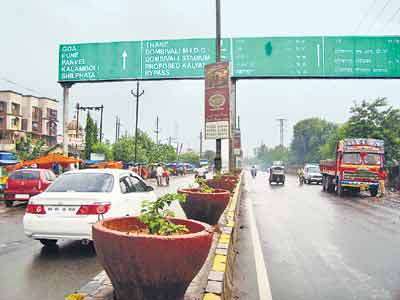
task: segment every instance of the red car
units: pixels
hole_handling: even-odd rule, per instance
[[[4,193],[4,197],[5,203],[7,207],[11,207],[14,201],[28,201],[30,197],[41,193],[54,181],[56,177],[52,171],[45,169],[22,169],[11,173],[8,179]]]

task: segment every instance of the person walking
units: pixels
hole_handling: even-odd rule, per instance
[[[160,186],[162,185],[162,178],[164,171],[163,166],[162,168],[161,164],[158,164],[157,168],[156,169],[156,173],[157,185]]]

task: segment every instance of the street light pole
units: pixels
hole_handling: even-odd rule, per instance
[[[134,159],[135,165],[137,162],[137,146],[138,128],[138,120],[139,102],[139,98],[144,94],[144,90],[143,89],[140,93],[139,85],[139,81],[137,81],[136,92],[136,93],[132,90],[131,89],[131,93],[136,100],[136,113],[135,132],[135,146],[134,155]]]
[[[221,61],[221,5],[220,0],[216,0],[216,61],[217,63]],[[220,139],[216,139],[216,154],[214,162],[215,166],[216,173],[220,173],[222,168],[222,159],[221,148],[222,140]]]
[[[103,111],[104,107],[102,104],[100,107],[101,111],[100,124],[100,143],[102,143],[103,133]]]

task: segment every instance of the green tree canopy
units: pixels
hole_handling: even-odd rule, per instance
[[[352,138],[373,138],[385,140],[385,150],[386,164],[389,166],[396,164],[400,161],[400,110],[388,105],[386,98],[379,98],[372,101],[363,101],[359,104],[355,102],[354,106],[350,109],[351,116],[345,127],[345,137]]]
[[[112,145],[111,145],[108,143],[97,143],[92,146],[92,151],[93,153],[97,153],[104,154],[107,161],[112,160],[113,160],[113,152]]]
[[[90,159],[90,153],[94,152],[92,148],[98,141],[98,131],[97,126],[93,120],[88,112],[87,116],[85,132],[85,155],[86,159]]]
[[[192,151],[188,152],[186,152],[179,155],[178,159],[180,160],[178,161],[186,162],[194,164],[198,164],[200,159],[199,154]]]
[[[16,142],[16,151],[17,157],[21,160],[30,160],[38,158],[41,154],[42,151],[45,144],[44,140],[38,139],[40,140],[34,140],[29,136],[26,137]]]
[[[289,149],[283,146],[277,146],[273,148],[269,148],[264,144],[261,145],[261,146],[255,149],[255,158],[250,162],[253,164],[258,164],[267,167],[271,165],[275,161],[281,161],[285,164],[288,163],[290,155]]]
[[[293,138],[291,145],[293,163],[302,164],[309,162],[318,162],[322,158],[320,150],[321,148],[337,130],[337,125],[318,118],[311,118],[300,121],[294,125]]]

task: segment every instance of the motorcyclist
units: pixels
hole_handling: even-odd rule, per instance
[[[256,166],[253,165],[251,169],[251,174],[253,178],[256,177],[257,173],[257,169]]]

